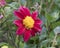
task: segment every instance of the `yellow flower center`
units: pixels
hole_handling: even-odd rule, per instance
[[[29,29],[33,28],[34,24],[34,21],[32,17],[28,16],[26,16],[24,20],[23,18],[23,23],[27,29]]]

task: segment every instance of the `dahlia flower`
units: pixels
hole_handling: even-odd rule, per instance
[[[16,10],[14,11],[14,15],[18,17],[20,19],[14,20],[14,23],[18,28],[16,32],[17,35],[22,35],[24,39],[25,43],[26,42],[31,38],[29,37],[35,36],[35,33],[40,32],[41,32],[42,29],[40,25],[42,24],[42,21],[37,17],[38,15],[38,13],[39,12],[35,11],[31,13],[30,12],[29,8],[22,6],[20,7]]]
[[[4,7],[3,6],[5,5],[6,5],[6,4],[5,0],[0,0],[0,6]]]

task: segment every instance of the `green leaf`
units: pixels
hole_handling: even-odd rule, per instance
[[[25,42],[24,47],[25,48],[36,48],[36,44],[26,44]]]
[[[16,8],[19,6],[17,2],[13,2],[9,4],[8,5],[14,9],[18,9]]]
[[[48,43],[48,45],[49,45],[51,41],[50,39],[47,39],[43,41],[39,44],[42,46],[46,47]]]
[[[51,14],[53,18],[53,21],[56,21],[59,17],[59,12],[57,11],[55,11]]]
[[[58,35],[57,38],[57,43],[59,47],[60,45],[60,35]]]
[[[24,48],[24,43],[22,42],[20,42],[20,48]]]
[[[12,2],[12,0],[6,0],[6,2]]]
[[[48,0],[49,4],[51,1],[52,0]]]
[[[1,41],[0,46],[7,45],[9,45],[7,43],[3,42],[2,43]]]
[[[56,21],[59,17],[59,12],[55,11],[49,14],[47,13],[45,16],[48,22],[52,22]]]
[[[60,26],[60,21],[53,23],[49,26],[51,26],[51,29],[53,29],[57,27],[58,26]]]
[[[46,14],[46,16],[45,16],[48,22],[52,22],[53,20],[53,16],[52,18],[51,14]]]

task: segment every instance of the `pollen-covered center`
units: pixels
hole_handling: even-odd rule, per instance
[[[23,18],[23,23],[27,29],[29,29],[33,28],[34,24],[34,21],[32,17],[28,16],[26,16],[24,20]]]

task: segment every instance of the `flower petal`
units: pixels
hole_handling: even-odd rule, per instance
[[[27,30],[24,34],[24,41],[26,42],[30,39],[31,35],[31,30]]]
[[[14,12],[14,16],[15,14],[18,18],[23,19],[24,17],[21,13],[16,10]]]
[[[26,16],[30,16],[30,12],[28,8],[23,6],[22,6],[18,9],[20,9],[20,13],[21,12]]]
[[[36,24],[40,24],[41,26],[42,22],[40,19],[36,19],[35,22]]]
[[[14,20],[14,22],[13,23],[19,27],[22,27],[23,25],[21,20]]]
[[[36,12],[35,10],[32,14],[32,18],[35,19],[37,18],[38,14],[37,10]]]
[[[35,36],[35,32],[36,33],[34,29],[31,30],[31,35],[34,36]]]
[[[23,27],[21,27],[17,29],[16,33],[17,35],[21,35],[25,32],[25,28]]]
[[[38,32],[39,32],[43,29],[40,27],[40,25],[35,24],[34,27],[34,29]]]

